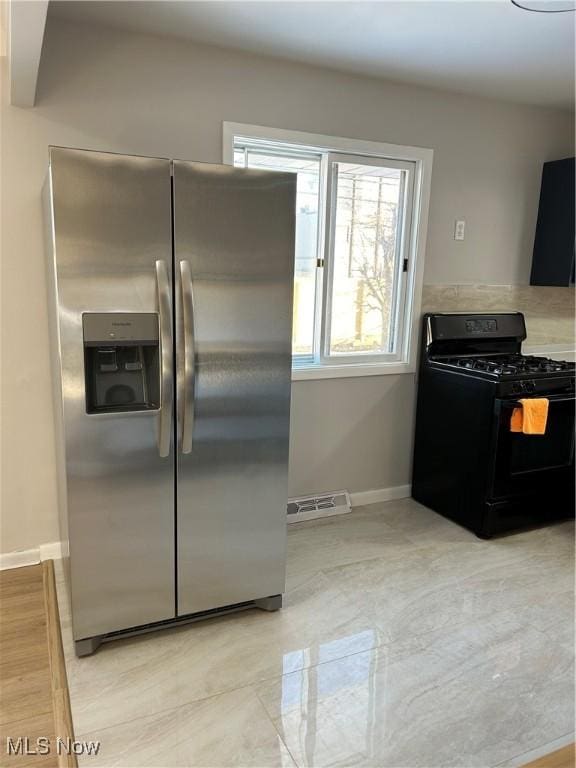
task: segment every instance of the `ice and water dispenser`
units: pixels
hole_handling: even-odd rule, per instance
[[[160,361],[158,316],[154,313],[84,313],[83,319],[86,407],[87,412],[95,414],[158,409],[160,400]]]

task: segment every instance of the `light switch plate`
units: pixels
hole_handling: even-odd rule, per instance
[[[466,223],[465,220],[456,220],[455,222],[454,235],[454,239],[458,241],[463,241],[465,238],[465,227]]]

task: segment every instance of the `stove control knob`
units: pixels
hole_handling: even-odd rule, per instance
[[[534,392],[536,388],[536,385],[534,381],[529,381],[525,382],[525,390],[528,392]]]

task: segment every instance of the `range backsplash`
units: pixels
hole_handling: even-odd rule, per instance
[[[572,347],[575,340],[574,318],[575,314],[575,293],[572,288],[554,287],[471,284],[467,285],[451,284],[424,285],[422,300],[422,312],[458,312],[520,311],[524,313],[527,327],[527,345],[565,344]]]

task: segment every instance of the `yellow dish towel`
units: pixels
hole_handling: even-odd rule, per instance
[[[520,399],[519,401],[522,407],[514,408],[511,419],[510,428],[511,432],[517,432],[529,435],[544,435],[546,431],[549,401],[545,398],[532,398],[528,399]]]

